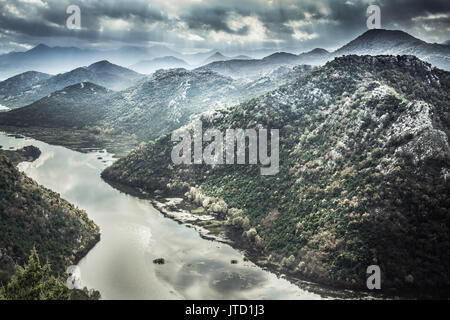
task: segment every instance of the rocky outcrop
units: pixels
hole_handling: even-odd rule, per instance
[[[31,162],[37,159],[41,155],[41,151],[37,147],[33,146],[30,145],[17,150],[1,150],[1,147],[0,150],[0,155],[4,155],[5,156],[15,165],[16,165],[21,162]]]

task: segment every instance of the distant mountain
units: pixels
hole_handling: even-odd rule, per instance
[[[260,59],[253,59],[248,61],[248,63],[236,62],[232,59],[225,59],[221,57],[220,61],[209,64],[205,67],[228,76],[239,76],[258,77],[282,65],[308,64],[311,65],[322,65],[336,57],[353,54],[360,55],[413,55],[436,66],[445,70],[450,70],[450,49],[449,45],[430,44],[416,38],[402,31],[375,29],[368,31],[339,49],[333,52],[329,52],[325,49],[319,48],[297,55],[286,52],[277,52]],[[257,72],[258,68],[261,72]]]
[[[60,72],[63,70],[69,70],[79,66],[89,64],[97,60],[98,60],[98,52],[91,50],[85,50],[73,47],[49,47],[43,44],[40,44],[35,47],[25,52],[14,52],[2,55],[0,55],[0,77],[6,78],[30,70],[34,70],[42,72],[55,74]]]
[[[358,54],[358,53],[371,55],[381,52],[388,54],[394,55],[404,50],[410,50],[411,47],[416,47],[422,45],[424,42],[402,31],[398,31],[379,29],[373,29],[366,32],[339,49],[335,51],[335,54],[345,55],[346,54]]]
[[[173,55],[176,57],[181,59],[185,61],[189,64],[193,66],[198,66],[203,64],[205,60],[215,53],[218,50],[209,50],[205,52],[191,53],[187,54]]]
[[[446,40],[448,41],[443,42],[444,45],[450,45],[450,40]]]
[[[159,70],[146,80],[121,92],[114,92],[90,83],[78,83],[53,93],[25,107],[0,114],[0,126],[3,130],[21,133],[50,143],[63,145],[79,150],[90,145],[105,147],[116,152],[128,151],[139,143],[152,140],[187,123],[199,114],[225,108],[258,96],[311,71],[309,66],[280,68],[266,76],[253,81],[242,81],[233,79],[209,70],[198,70],[190,71],[183,69]]]
[[[12,109],[25,106],[66,87],[81,82],[91,82],[115,90],[123,89],[131,86],[139,82],[144,76],[133,71],[110,63],[106,61],[100,61],[89,66],[78,68],[66,73],[56,75],[46,79],[36,82],[32,85],[22,89],[15,94],[7,95],[0,97],[0,104]]]
[[[182,54],[163,46],[140,47],[126,46],[113,50],[103,50],[81,49],[73,47],[50,47],[44,44],[40,44],[35,47],[25,52],[13,52],[6,54],[0,55],[0,79],[4,79],[31,70],[53,74],[63,73],[81,66],[89,65],[100,60],[107,60],[122,65],[129,65],[137,62],[143,60],[172,55],[181,58]]]
[[[225,56],[219,52],[216,52],[205,60],[203,64],[208,64],[213,62],[229,60],[231,58],[229,58]]]
[[[256,59],[248,60],[248,63],[236,62],[232,59],[221,55],[217,57],[216,62],[210,63],[205,67],[229,76],[243,76],[248,75],[251,77],[260,76],[275,66],[301,64],[318,65],[322,65],[336,57],[347,55],[413,55],[432,64],[432,65],[445,70],[450,70],[450,46],[442,44],[431,44],[416,38],[403,31],[376,29],[368,31],[334,52],[329,52],[325,49],[319,48],[297,55],[286,52],[278,52],[268,55],[261,59]],[[256,69],[260,69],[263,73],[258,73]]]
[[[293,54],[282,52],[278,52],[261,59],[252,59],[248,60],[238,59],[228,59],[224,61],[217,61],[198,68],[197,70],[210,70],[237,79],[249,79],[253,81],[266,76],[269,73],[282,66],[292,66],[301,64],[307,61]]]
[[[350,56],[338,58],[266,94],[238,105],[202,116],[203,133],[212,128],[223,131],[230,128],[279,129],[279,168],[274,175],[261,175],[262,165],[194,164],[173,165],[170,161],[174,144],[170,133],[140,147],[105,170],[101,176],[106,180],[149,195],[154,193],[185,198],[189,205],[203,210],[214,217],[212,226],[231,233],[261,263],[298,277],[328,284],[366,290],[366,269],[373,263],[382,269],[382,286],[384,290],[449,288],[450,240],[450,186],[448,177],[450,169],[450,74],[412,56]],[[193,129],[192,122],[185,129]],[[276,168],[277,160],[270,165]]]
[[[450,70],[450,47],[439,44],[430,44],[414,37],[403,31],[377,29],[373,29],[366,32],[354,40],[334,52],[332,56],[338,56],[354,54],[359,55],[413,55],[432,64],[437,67],[446,70]]]
[[[232,59],[245,59],[252,57],[263,58],[274,53],[274,49],[248,50],[242,50],[238,53],[225,55],[216,50],[191,54],[184,54],[161,45],[157,45],[149,47],[126,46],[112,50],[103,50],[81,49],[73,47],[51,47],[41,44],[25,52],[16,52],[0,55],[0,80],[31,70],[53,74],[66,72],[81,66],[88,65],[100,60],[107,60],[120,65],[132,65],[139,62],[167,56],[171,56],[183,60],[190,65],[195,66],[203,65],[216,61],[222,61]],[[412,54],[441,68],[449,70],[448,41],[444,44],[430,44],[413,37],[402,31],[375,29],[368,31],[359,37],[330,55],[329,59],[347,54],[391,54],[395,55]],[[299,55],[302,63],[320,64],[326,56],[325,52],[319,52],[314,50],[309,53]],[[297,48],[286,48],[285,52],[298,52]],[[312,53],[312,57],[307,56]]]
[[[168,69],[185,68],[189,68],[189,64],[183,60],[172,56],[167,56],[165,57],[156,58],[154,59],[141,61],[134,65],[130,66],[130,68],[140,73],[145,74],[150,74],[160,69]]]
[[[95,76],[98,80],[94,82],[113,90],[122,90],[126,88],[130,87],[135,84],[139,81],[144,78],[144,76],[134,71],[111,63],[105,60],[94,63],[86,68],[86,69],[94,73]]]
[[[298,63],[299,59],[297,55],[289,53],[283,52],[277,52],[275,53],[263,58],[262,61],[264,61],[268,63],[277,64],[294,64]]]
[[[252,58],[248,56],[244,55],[240,55],[233,57],[230,59],[237,60],[251,60]]]
[[[299,59],[299,62],[303,64],[316,65],[322,65],[329,61],[331,57],[331,53],[326,50],[321,48],[317,48],[308,52],[302,53],[298,55]]]

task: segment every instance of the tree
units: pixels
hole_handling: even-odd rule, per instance
[[[43,265],[41,265],[38,254],[35,248],[33,247],[27,264],[23,268],[17,268],[16,273],[6,287],[0,293],[0,300],[3,293],[4,298],[8,300],[70,300],[70,291],[62,281],[51,275],[51,268],[48,262]]]

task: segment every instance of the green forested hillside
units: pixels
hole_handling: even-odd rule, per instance
[[[82,257],[96,244],[100,236],[99,229],[88,217],[86,213],[64,200],[56,193],[41,186],[21,172],[4,156],[0,154],[0,245],[2,256],[10,256],[18,265],[23,265],[27,260],[31,249],[35,246],[44,262],[47,258],[54,273],[62,274],[68,266],[77,262]]]
[[[365,288],[366,268],[374,263],[382,269],[382,289],[416,287],[450,287],[450,281],[450,178],[450,152],[448,140],[450,133],[450,73],[436,69],[412,56],[346,56],[337,59],[263,96],[203,118],[203,128],[267,128],[280,129],[280,172],[272,176],[261,176],[259,165],[221,165],[213,168],[206,165],[176,166],[171,161],[172,142],[169,134],[139,148],[104,171],[102,176],[109,181],[121,183],[148,192],[162,190],[167,193],[184,195],[226,222],[230,229],[238,232],[254,249],[267,256],[284,271],[322,282],[350,287]]]

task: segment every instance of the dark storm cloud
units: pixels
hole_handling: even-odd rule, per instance
[[[285,0],[210,0],[206,1],[192,0],[156,0],[152,1],[136,0],[105,1],[83,0],[76,1],[66,0],[0,0],[0,50],[18,49],[25,45],[33,45],[39,42],[64,45],[72,43],[79,45],[86,45],[110,43],[118,44],[147,44],[153,42],[163,42],[185,47],[217,47],[255,48],[264,46],[279,47],[297,47],[302,50],[317,47],[334,48],[343,44],[366,30],[367,8],[370,4],[378,4],[381,9],[382,27],[390,29],[400,29],[431,42],[446,41],[450,30],[450,1],[446,0],[423,1],[419,0],[381,0],[377,1],[359,0],[301,0],[297,1]],[[82,30],[70,30],[65,27],[67,16],[66,9],[71,3],[81,7]]]

